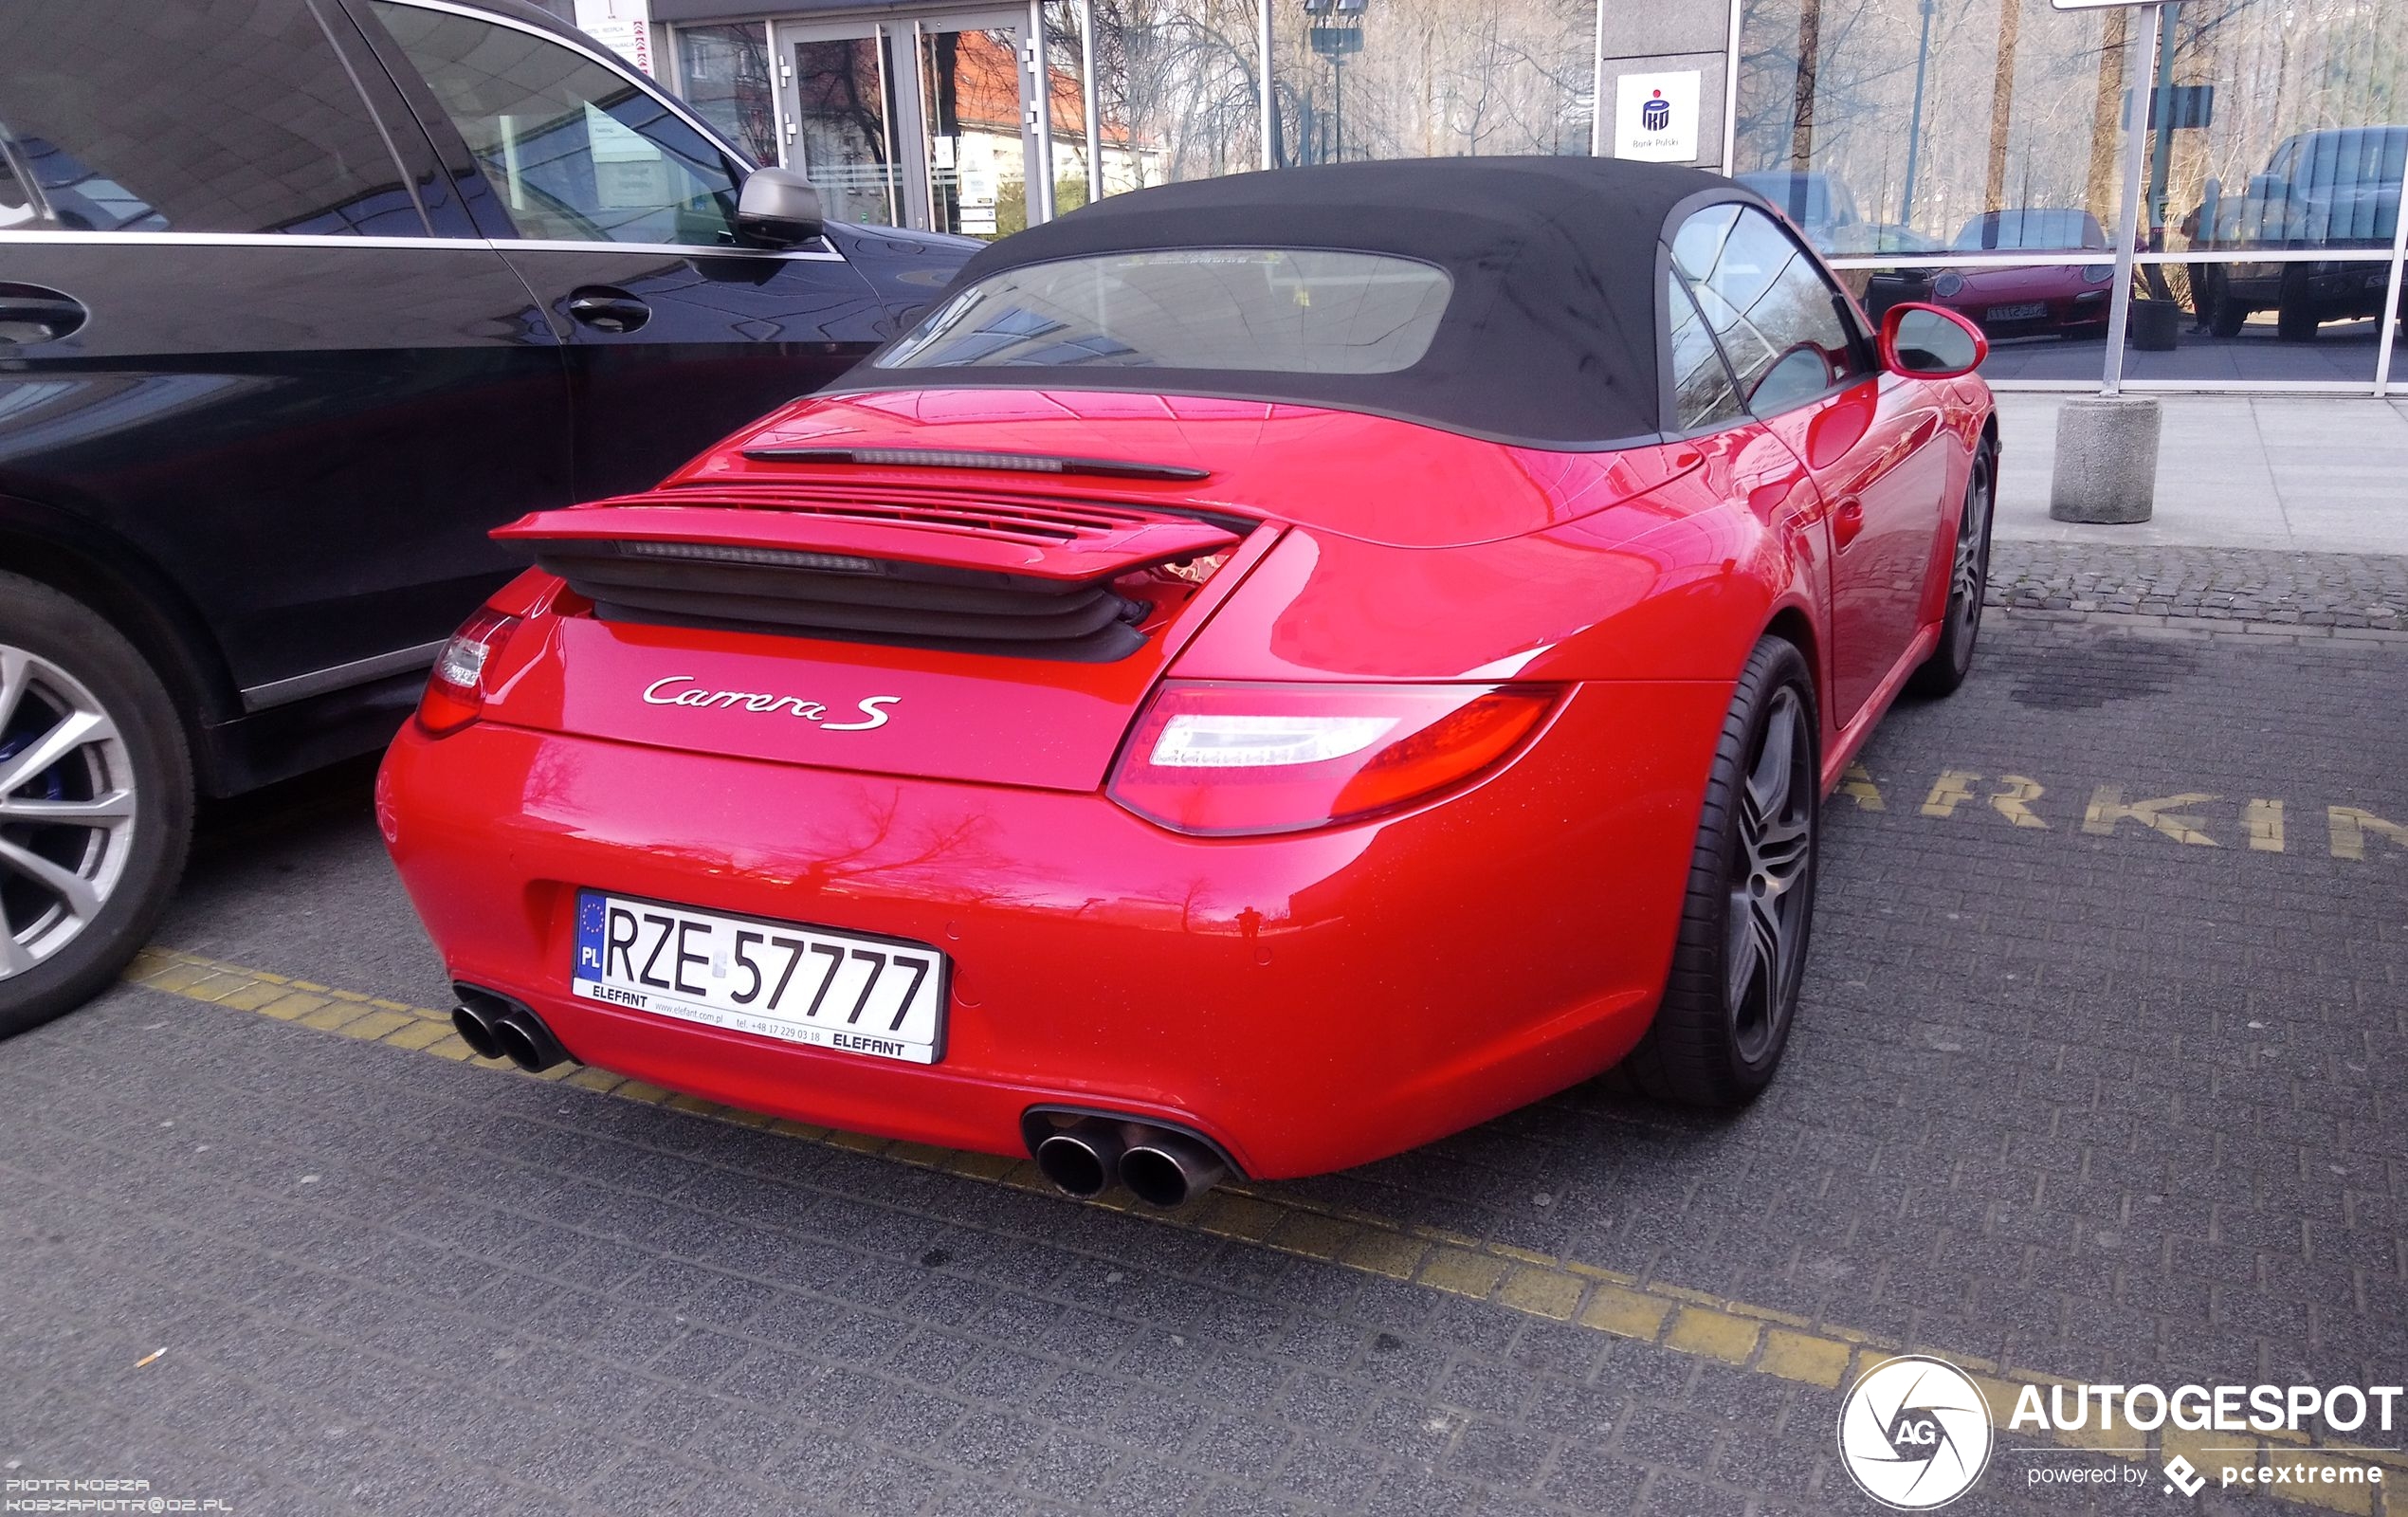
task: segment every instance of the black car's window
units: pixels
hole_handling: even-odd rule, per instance
[[[874,361],[887,368],[1038,367],[1163,367],[1212,371],[1377,375],[1408,369],[1427,352],[1453,288],[1446,271],[1413,259],[1346,251],[1264,248],[1183,248],[1072,258],[1006,270],[957,295]]]
[[[480,163],[520,235],[532,239],[667,245],[730,245],[739,169],[701,133],[625,75],[562,45],[520,29],[453,13],[377,1],[372,8],[426,79]]]
[[[1678,429],[1687,431],[1726,425],[1741,418],[1745,412],[1727,369],[1695,302],[1677,273],[1668,272],[1666,297],[1670,321],[1673,395]]]
[[[373,117],[304,0],[247,0],[237,6],[195,7],[147,0],[9,0],[0,6],[0,124],[49,213],[35,226],[77,230],[423,235],[428,229]]]
[[[1870,372],[1841,312],[1839,293],[1785,232],[1754,208],[1725,204],[1706,208],[1688,218],[1675,235],[1672,257],[1694,289],[1698,304],[1735,372],[1745,405],[1759,415],[1775,413],[1816,397],[1840,381]]]

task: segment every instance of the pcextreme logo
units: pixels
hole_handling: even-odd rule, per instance
[[[1856,1381],[1842,1404],[1837,1434],[1842,1461],[1853,1480],[1872,1500],[1898,1510],[1926,1510],[1945,1506],[1973,1487],[1988,1465],[1994,1443],[1990,1411],[1980,1390],[1962,1371],[1939,1359],[1910,1354],[1878,1363]]]

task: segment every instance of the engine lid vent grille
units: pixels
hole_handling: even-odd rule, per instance
[[[528,517],[494,534],[533,549],[538,564],[591,601],[599,619],[1085,662],[1118,661],[1142,647],[1147,602],[1116,592],[1111,581],[1133,570],[1223,553],[1240,539],[1224,524],[1159,510],[1067,500],[996,499],[905,489],[825,489],[777,485],[669,489]]]

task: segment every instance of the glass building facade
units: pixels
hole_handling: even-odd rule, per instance
[[[2050,387],[2219,388],[2401,393],[2395,378],[2408,160],[2408,5],[2399,0],[2210,0],[2059,12],[2046,0],[1662,0],[1646,20],[1597,0],[1053,0],[986,7],[812,4],[773,14],[713,14],[728,0],[652,0],[674,85],[740,147],[812,175],[842,216],[992,236],[1135,187],[1269,167],[1414,156],[1613,152],[1628,146],[1626,113],[1661,125],[1671,102],[1643,85],[1676,77],[1697,117],[1669,156],[1735,174],[1786,211],[1875,314],[1909,299],[1951,306],[1989,332],[1993,382]],[[2119,304],[2124,340],[2108,351]]]

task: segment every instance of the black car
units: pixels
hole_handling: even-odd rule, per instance
[[[2279,340],[2312,342],[2322,322],[2382,316],[2388,296],[2388,269],[2377,262],[2300,259],[2301,250],[2389,252],[2399,225],[2403,170],[2408,170],[2408,124],[2318,130],[2285,138],[2239,196],[2210,195],[2197,212],[2198,246],[2220,249],[2292,253],[2286,261],[2199,265],[2193,273],[2195,311],[2216,338],[2235,338],[2254,312],[2274,309]]]
[[[516,565],[485,531],[526,511],[645,486],[740,423],[835,377],[934,298],[976,243],[818,222],[816,198],[797,176],[754,166],[681,104],[576,31],[518,0],[9,0],[0,7],[0,1034],[65,1010],[116,972],[155,923],[184,860],[195,794],[227,795],[382,744],[414,699],[446,635]]]

